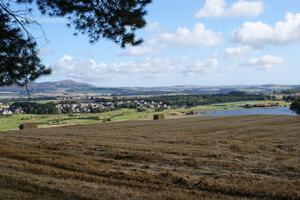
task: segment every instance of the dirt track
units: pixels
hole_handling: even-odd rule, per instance
[[[5,132],[0,133],[0,199],[130,199],[300,199],[300,117],[270,116],[247,116],[243,117],[205,118],[193,118],[157,121],[145,121],[110,123],[105,124]]]

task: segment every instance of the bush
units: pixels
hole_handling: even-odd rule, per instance
[[[300,100],[297,100],[295,101],[291,104],[290,109],[296,113],[298,115],[300,115]]]
[[[137,110],[137,112],[145,112],[147,109],[144,107],[139,107],[135,110]]]
[[[155,112],[161,112],[165,110],[163,107],[157,107],[156,109],[155,107]]]
[[[100,120],[102,119],[98,116],[91,116],[86,119],[95,120]]]

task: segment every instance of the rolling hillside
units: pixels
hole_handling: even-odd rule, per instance
[[[157,121],[138,121],[64,127],[54,128],[4,132],[0,133],[0,199],[118,199],[122,200],[155,199],[246,199],[265,199],[269,200],[290,199],[300,199],[300,165],[299,161],[300,153],[300,118],[284,116],[245,116],[243,117],[204,118],[193,118]]]
[[[181,86],[159,87],[100,87],[85,83],[82,83],[71,80],[65,80],[65,81],[33,83],[29,85],[30,90],[37,96],[44,96],[67,95],[83,95],[88,94],[111,95],[150,95],[173,94],[216,94],[214,93],[222,94],[237,91],[243,91],[253,93],[271,93],[275,91],[279,91],[295,89],[300,89],[300,85],[258,85],[250,86],[244,85],[238,86],[198,86],[194,85],[188,86]],[[0,95],[4,96],[6,94],[17,96],[26,96],[26,90],[21,87],[15,86],[3,87],[0,88]]]

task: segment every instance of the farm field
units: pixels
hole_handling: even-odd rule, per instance
[[[154,112],[154,110],[148,110],[144,112],[138,112],[134,109],[123,109],[102,113],[95,113],[93,114],[89,113],[67,114],[45,115],[16,114],[7,116],[0,116],[0,131],[14,130],[18,129],[20,124],[33,122],[37,123],[39,127],[64,126],[68,125],[85,124],[92,124],[101,123],[103,119],[107,118],[111,118],[112,121],[137,120],[148,120],[153,118],[153,114],[164,113],[166,116],[166,118],[171,118],[186,117],[185,113],[193,110],[201,112],[212,111],[243,109],[245,108],[240,107],[246,104],[265,103],[279,103],[280,106],[286,106],[290,104],[280,101],[245,101],[243,102],[235,102],[229,103],[199,106],[187,109],[174,109],[166,110],[162,112]]]
[[[284,116],[244,116],[242,117],[197,117],[156,121],[146,120],[71,126],[3,132],[0,135],[0,199],[153,199],[275,199],[300,199],[300,117]]]

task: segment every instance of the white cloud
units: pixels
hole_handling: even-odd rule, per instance
[[[242,47],[238,47],[226,48],[225,51],[225,55],[230,58],[234,58],[242,56],[250,52],[251,51],[251,47],[247,46],[240,46]]]
[[[214,32],[214,31],[206,28],[204,24],[200,23],[196,23],[192,29],[184,27],[179,27],[175,33],[162,32],[161,33],[162,29],[158,23],[153,23],[148,26],[152,26],[152,28],[155,33],[151,38],[146,40],[143,45],[139,46],[129,47],[123,50],[119,55],[122,56],[134,56],[132,57],[141,56],[148,56],[156,53],[165,48],[170,44],[172,44],[184,47],[207,47],[215,45],[221,42],[222,38],[221,33]],[[160,31],[154,31],[156,29],[160,29]]]
[[[241,66],[251,66],[256,67],[260,69],[268,70],[272,69],[274,65],[278,65],[283,63],[285,61],[282,58],[273,56],[271,55],[265,55],[265,56],[258,58],[254,58],[250,59],[245,63]]]
[[[233,17],[243,16],[246,17],[253,17],[257,16],[263,12],[264,6],[262,2],[262,1],[239,0],[231,5],[227,6],[225,0],[206,0],[203,8],[200,9],[195,15],[196,18],[215,18],[224,16]]]
[[[159,22],[151,22],[146,25],[146,30],[153,33],[154,31],[154,33],[161,32],[163,29],[161,26]]]
[[[66,76],[71,79],[81,81],[87,82],[103,80],[122,80],[127,79],[138,76],[142,78],[153,79],[173,73],[185,75],[202,75],[213,71],[217,69],[218,65],[218,60],[215,58],[210,58],[204,61],[196,60],[191,60],[187,58],[180,60],[172,60],[168,58],[147,58],[124,62],[102,63],[98,63],[92,59],[77,59],[73,57],[68,55],[64,55],[52,68],[54,69],[54,73],[59,75]]]
[[[161,34],[161,39],[166,42],[176,44],[176,45],[187,46],[197,47],[212,46],[217,44],[222,41],[222,38],[219,33],[214,32],[213,30],[207,29],[206,28],[204,24],[200,23],[196,23],[194,27],[191,30],[187,28],[183,27],[177,29],[176,33],[165,33]]]
[[[253,1],[239,0],[239,1],[232,5],[227,12],[227,15],[233,17],[241,16],[250,17],[254,17],[259,15],[263,12],[264,6],[262,2],[260,1]]]
[[[148,56],[152,54],[154,54],[158,52],[162,49],[166,47],[166,45],[161,42],[158,37],[155,37],[148,39],[140,46],[134,46],[128,47],[122,51],[119,55],[122,56],[134,56],[132,57],[141,56]]]
[[[295,41],[300,40],[300,13],[295,14],[287,13],[285,17],[284,21],[280,21],[276,23],[274,27],[259,21],[257,22],[245,22],[240,28],[236,30],[233,37],[233,41],[239,43],[251,46],[255,48],[262,48],[268,45],[283,45],[295,42]]]
[[[64,55],[53,67],[55,72],[66,75],[70,78],[83,81],[98,80],[104,79],[115,80],[127,79],[129,75],[135,74],[139,74],[142,76],[155,76],[163,74],[168,72],[174,68],[173,63],[169,59],[163,58],[155,58],[151,59],[149,58],[141,60],[131,61],[126,62],[104,63],[98,63],[91,59],[83,60],[77,59],[73,57],[68,55]]]
[[[205,73],[211,72],[217,69],[219,64],[217,59],[215,58],[211,58],[204,61],[199,61],[201,60],[194,61],[186,65],[185,69],[183,70],[182,71],[184,75],[188,76],[197,75],[201,75]]]

